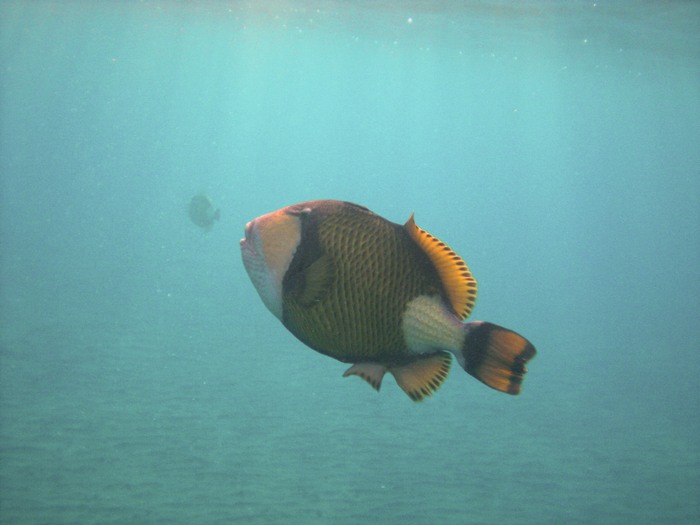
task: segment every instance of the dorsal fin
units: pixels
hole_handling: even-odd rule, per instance
[[[458,255],[446,244],[416,225],[413,213],[404,226],[410,236],[427,255],[436,269],[449,299],[451,306],[461,320],[467,319],[477,299],[477,283],[463,259]]]
[[[388,369],[394,376],[398,384],[413,401],[420,401],[434,392],[439,389],[449,373],[451,362],[451,355],[447,352],[442,351],[419,357],[409,363]]]

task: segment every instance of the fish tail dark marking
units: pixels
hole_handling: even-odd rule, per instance
[[[515,332],[491,323],[484,322],[474,327],[464,325],[468,331],[462,349],[464,368],[468,373],[494,389],[514,395],[519,394],[524,376],[527,371],[525,364],[536,355],[536,349],[529,341]]]

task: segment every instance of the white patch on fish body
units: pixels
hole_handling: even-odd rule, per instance
[[[408,303],[402,317],[402,330],[406,344],[410,351],[415,354],[422,354],[431,353],[440,350],[447,350],[457,355],[461,354],[461,349],[464,342],[465,334],[464,325],[455,314],[450,311],[439,296],[432,296],[422,295],[415,298]]]
[[[251,280],[268,310],[281,320],[283,319],[283,281],[301,239],[301,228],[298,217],[275,212],[258,218],[248,223],[245,229],[245,238],[240,241],[243,262]]]

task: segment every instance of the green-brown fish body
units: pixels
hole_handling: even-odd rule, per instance
[[[220,210],[215,208],[210,198],[204,194],[198,194],[191,198],[189,209],[189,215],[192,222],[201,228],[208,230],[213,226],[214,222],[220,220]]]
[[[518,334],[490,323],[463,323],[476,301],[477,284],[463,260],[442,242],[416,226],[412,216],[404,226],[390,222],[360,206],[340,201],[310,201],[278,210],[249,222],[241,247],[245,266],[263,301],[291,332],[311,348],[342,361],[355,364],[344,375],[359,375],[378,390],[385,371],[391,372],[411,399],[420,400],[436,391],[448,375],[452,353],[467,371],[493,388],[514,394],[519,392],[526,361],[535,355],[534,347]]]

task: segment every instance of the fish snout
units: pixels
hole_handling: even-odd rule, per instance
[[[240,240],[240,245],[248,244],[253,242],[253,225],[255,221],[253,220],[246,223],[244,231],[244,238]]]

